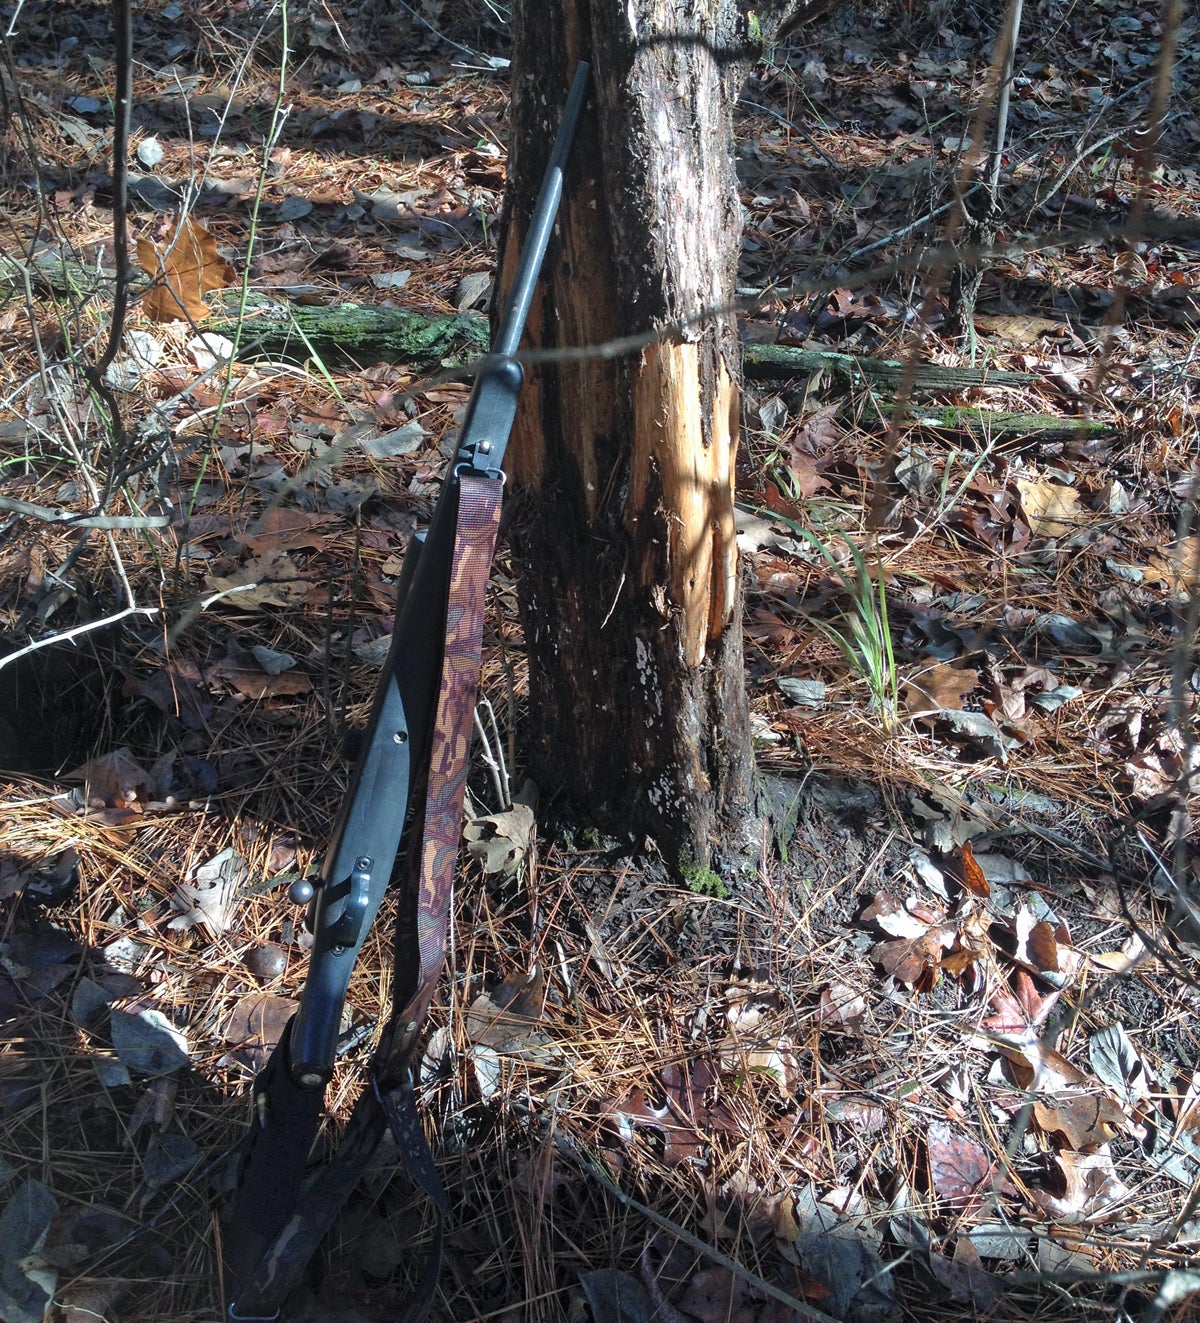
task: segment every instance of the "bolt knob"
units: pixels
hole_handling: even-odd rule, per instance
[[[301,878],[292,883],[288,891],[288,898],[294,905],[307,905],[312,901],[315,891],[313,883],[308,878]]]

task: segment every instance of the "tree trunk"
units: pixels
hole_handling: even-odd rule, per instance
[[[742,656],[742,596],[733,517],[734,470],[739,428],[739,349],[731,306],[741,226],[733,157],[732,108],[747,65],[771,35],[730,0],[517,0],[513,7],[514,48],[508,206],[501,289],[507,288],[571,73],[580,58],[593,62],[591,109],[580,128],[558,233],[528,325],[528,347],[597,345],[690,319],[684,335],[668,334],[627,355],[563,359],[531,372],[509,451],[514,547],[530,668],[533,772],[548,792],[563,792],[585,815],[649,835],[682,871],[746,859],[757,849],[756,794]]]

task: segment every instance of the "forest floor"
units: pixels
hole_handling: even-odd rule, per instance
[[[1163,36],[1156,9],[1029,0],[1017,55],[1000,240],[1020,242],[986,268],[971,346],[946,334],[946,274],[912,262],[949,233],[953,184],[984,96],[992,39],[975,6],[894,4],[804,29],[748,82],[738,114],[746,341],[1027,374],[1027,380],[895,397],[895,387],[818,372],[748,386],[739,474],[748,674],[769,821],[758,879],[679,886],[645,845],[602,837],[542,787],[537,833],[479,778],[476,811],[512,848],[476,850],[458,886],[450,970],[434,1010],[417,1090],[453,1210],[434,1318],[765,1323],[807,1318],[1192,1318],[1200,1282],[1200,1051],[1194,807],[1198,533],[1194,528],[1200,327],[1200,22],[1184,20],[1157,165],[1138,182],[1136,154]],[[111,280],[49,289],[48,266],[111,269],[112,39],[106,7],[26,0],[4,38],[0,325],[0,1319],[215,1320],[220,1207],[232,1147],[249,1122],[252,1073],[295,1002],[306,960],[287,884],[317,864],[348,775],[340,744],[371,701],[405,539],[430,512],[467,385],[435,370],[298,353],[224,363],[152,293],[135,302],[114,376],[127,438],[117,449],[79,364],[98,359],[114,314]],[[284,305],[388,304],[432,314],[485,308],[504,181],[507,47],[497,11],[459,6],[291,7],[286,75],[276,6],[151,0],[137,10],[132,224],[150,269],[187,199],[202,289],[238,281]],[[339,1221],[299,1317],[349,1321],[395,1317],[417,1277],[433,1225],[423,1199],[381,1167]],[[385,1014],[391,937],[384,913],[353,981],[325,1143],[335,1143]],[[494,573],[484,687],[516,782],[525,709],[515,592],[503,548]],[[1113,234],[1136,213],[1147,236],[1132,246]],[[1040,431],[1012,412],[1078,425]],[[94,528],[54,521],[101,509]]]

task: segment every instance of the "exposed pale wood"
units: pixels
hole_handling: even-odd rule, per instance
[[[722,358],[718,365],[718,379],[712,410],[712,440],[713,461],[710,479],[709,514],[712,526],[713,554],[713,583],[709,627],[709,642],[714,641],[733,623],[738,583],[738,556],[734,510],[736,464],[740,430],[741,390]]]
[[[702,424],[698,350],[695,344],[660,343],[649,347],[633,381],[633,454],[627,522],[635,545],[646,546],[661,534],[652,525],[666,513],[668,546],[668,603],[681,613],[680,634],[684,661],[690,668],[701,664],[710,641],[714,599],[715,485],[728,470],[728,439],[718,443]],[[658,556],[648,555],[642,561],[642,585],[652,591],[658,580]]]

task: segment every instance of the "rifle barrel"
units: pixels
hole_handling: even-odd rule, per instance
[[[577,65],[560,125],[536,202],[530,232],[525,241],[507,308],[492,351],[496,357],[508,357],[516,354],[539,274],[552,232],[563,187],[564,173],[587,91],[591,65],[581,60]]]

